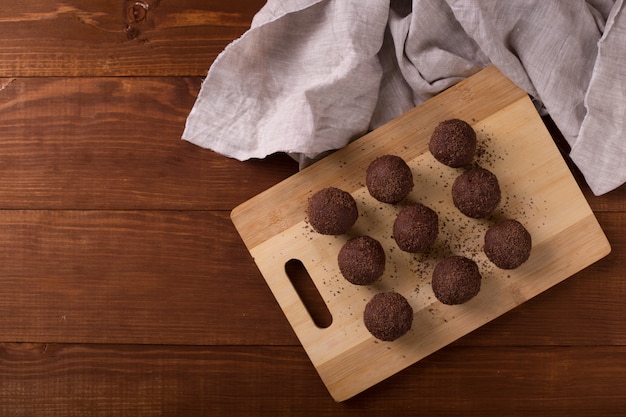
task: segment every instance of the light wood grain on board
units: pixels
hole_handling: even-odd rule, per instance
[[[333,398],[338,401],[347,399],[383,380],[569,277],[609,253],[610,247],[598,223],[529,98],[494,68],[488,68],[431,100],[236,208],[230,215],[274,295]],[[438,121],[457,116],[471,123],[477,133],[479,145],[475,163],[493,171],[499,178],[504,198],[491,219],[476,220],[465,217],[453,206],[450,195],[451,184],[462,171],[439,164],[426,149],[430,135]],[[324,237],[312,231],[305,218],[306,199],[315,191],[333,184],[352,193],[359,208],[359,219],[348,235]],[[430,286],[430,276],[436,263],[449,254],[460,254],[474,259],[479,265],[484,280],[478,296],[462,306],[446,306],[437,301]],[[390,344],[376,341],[362,324],[362,312],[365,305],[375,293],[394,290],[407,297],[414,310],[414,324],[408,334]],[[533,249],[530,260],[514,271],[503,271],[492,265],[482,251],[482,239],[488,227],[501,218],[515,218],[525,225],[533,237]],[[381,280],[371,286],[353,286],[343,279],[336,264],[336,256],[342,244],[351,237],[364,234],[380,240],[387,253],[387,269]],[[364,171],[373,158],[384,153],[398,154],[405,159],[413,171],[416,186],[404,203],[393,206],[377,202],[370,196],[364,184]],[[440,233],[433,249],[423,254],[408,254],[398,249],[391,235],[393,220],[403,205],[419,201],[435,209],[440,217]],[[316,327],[285,272],[284,266],[291,258],[302,261],[333,317],[332,325],[324,329]]]

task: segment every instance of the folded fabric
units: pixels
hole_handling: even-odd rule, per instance
[[[240,160],[263,157],[278,152],[286,152],[297,158],[302,167],[329,151],[341,148],[352,140],[398,116],[449,87],[489,65],[493,65],[535,99],[537,106],[550,115],[572,148],[571,156],[595,194],[603,194],[626,183],[626,18],[623,14],[623,0],[520,0],[515,2],[476,0],[371,0],[365,2],[350,0],[269,0],[255,17],[249,30],[220,54],[210,69],[186,124],[182,139]]]

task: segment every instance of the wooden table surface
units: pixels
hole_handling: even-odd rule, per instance
[[[259,161],[237,162],[179,139],[207,69],[224,46],[244,32],[264,0],[179,0],[175,1],[29,0],[5,3],[0,10],[0,277],[0,416],[232,416],[331,415],[597,416],[620,415],[626,407],[626,201],[626,186],[595,198],[576,169],[571,168],[613,247],[609,256],[483,327],[346,402],[333,402],[229,219],[230,209],[298,171],[295,162],[281,154]],[[546,120],[558,144],[566,148],[556,128]]]

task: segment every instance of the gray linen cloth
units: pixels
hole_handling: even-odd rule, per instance
[[[211,67],[188,118],[182,138],[197,145],[240,160],[263,157],[278,152],[285,152],[297,158],[303,166],[394,118],[489,65],[493,65],[532,97],[540,111],[550,115],[571,147],[571,157],[596,195],[607,193],[626,182],[626,18],[622,0],[524,0],[508,1],[484,0],[269,0],[254,18],[250,29],[221,53]]]

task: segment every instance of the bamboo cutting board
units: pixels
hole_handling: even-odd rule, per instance
[[[591,210],[528,96],[491,66],[235,208],[231,218],[262,274],[331,395],[337,401],[343,401],[385,379],[553,286],[608,254],[611,248]],[[439,164],[428,151],[429,136],[439,121],[458,117],[470,123],[477,132],[478,150],[474,162],[496,173],[502,190],[502,201],[491,219],[478,220],[466,218],[453,206],[450,194],[451,183],[463,171]],[[483,279],[480,293],[463,306],[448,306],[436,301],[430,285],[430,276],[437,261],[450,254],[466,255],[478,263]],[[328,185],[343,189],[355,196],[360,216],[348,235],[325,236],[315,233],[307,223],[305,211],[309,196]],[[515,218],[525,225],[534,240],[530,259],[516,270],[504,271],[492,265],[482,251],[482,239],[489,225],[503,217]],[[413,327],[407,334],[393,342],[381,342],[372,337],[363,325],[362,313],[366,303],[376,292],[398,291],[408,299],[414,310]],[[364,234],[379,239],[386,251],[387,263],[385,274],[376,284],[362,287],[350,284],[340,274],[336,260],[339,249],[348,238]],[[399,250],[392,239],[391,228],[396,214],[405,203],[423,202],[439,213],[440,233],[433,249],[424,254],[408,254]],[[404,158],[413,171],[415,186],[406,201],[395,206],[378,202],[370,197],[365,186],[365,170],[372,159],[383,154],[395,154]],[[316,326],[285,271],[285,264],[293,258],[302,262],[331,314],[333,323],[324,329]]]

